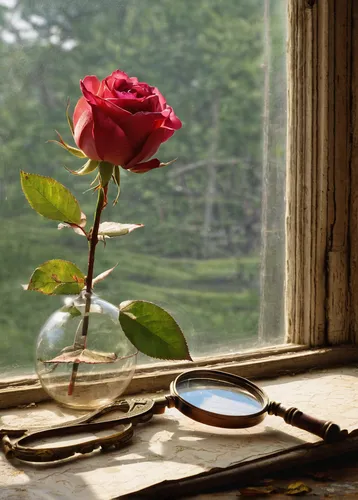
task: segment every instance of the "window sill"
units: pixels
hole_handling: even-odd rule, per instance
[[[195,422],[182,415],[175,409],[170,409],[163,415],[155,416],[150,422],[136,426],[132,443],[120,450],[105,454],[94,452],[93,456],[81,457],[51,468],[50,473],[48,467],[31,465],[14,461],[9,463],[0,455],[0,467],[6,498],[14,495],[19,499],[24,491],[28,498],[57,497],[100,500],[126,495],[145,488],[153,488],[164,481],[172,481],[173,495],[176,496],[175,484],[181,487],[187,481],[199,481],[215,474],[223,475],[220,480],[224,480],[226,474],[235,469],[236,474],[254,465],[256,472],[262,463],[290,460],[302,460],[310,451],[330,447],[334,452],[336,445],[318,445],[319,438],[287,425],[278,417],[269,416],[258,426],[248,429],[229,430],[210,427]],[[259,383],[273,400],[281,401],[286,406],[296,406],[303,411],[319,418],[331,420],[350,431],[358,427],[358,408],[353,396],[358,392],[358,367],[347,366],[293,376],[286,376]],[[43,403],[30,409],[15,409],[1,412],[1,427],[43,425],[45,421],[52,425],[73,417],[74,412],[60,408],[53,403]],[[344,447],[357,446],[356,437],[349,443],[345,442]],[[144,498],[161,498],[157,495]]]
[[[251,379],[276,377],[282,375],[299,373],[309,370],[348,364],[358,361],[358,347],[349,345],[310,349],[305,346],[290,344],[249,351],[242,354],[200,358],[193,362],[158,363],[153,365],[139,366],[133,379],[128,389],[127,394],[151,393],[167,389],[174,378],[184,371],[193,368],[203,367],[226,371]],[[49,397],[42,388],[36,375],[25,378],[10,378],[0,382],[0,409],[41,402],[49,400]]]

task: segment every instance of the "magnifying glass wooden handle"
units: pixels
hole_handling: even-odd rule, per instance
[[[344,439],[347,433],[346,431],[342,431],[338,425],[329,421],[320,420],[306,414],[294,407],[289,408],[287,409],[279,403],[274,402],[270,402],[268,408],[268,414],[282,417],[286,423],[309,432],[322,438],[327,442],[335,442]]]

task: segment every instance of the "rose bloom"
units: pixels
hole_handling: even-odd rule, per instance
[[[134,77],[130,77],[124,72],[117,70],[100,82],[96,76],[87,76],[79,82],[83,96],[79,100],[75,108],[73,117],[74,127],[74,138],[78,147],[92,160],[105,161],[137,173],[143,173],[161,166],[159,159],[150,159],[157,151],[161,144],[168,140],[182,124],[157,88],[151,86],[146,83],[140,82]]]

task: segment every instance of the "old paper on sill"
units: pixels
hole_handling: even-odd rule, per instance
[[[153,417],[152,421],[136,427],[133,441],[125,448],[105,454],[97,453],[78,457],[59,466],[31,465],[19,462],[7,462],[2,453],[0,457],[0,499],[32,500],[63,499],[106,500],[133,492],[166,480],[181,479],[219,468],[225,469],[230,466],[285,450],[306,442],[315,442],[319,438],[287,425],[279,417],[268,417],[259,425],[251,429],[228,430],[209,427],[190,420],[175,410],[167,410],[166,415]],[[265,381],[259,385],[265,389],[271,400],[280,401],[287,407],[294,406],[318,418],[335,421],[343,428],[350,430],[358,427],[358,401],[355,396],[358,392],[358,368],[342,368]],[[1,411],[1,426],[52,425],[65,419],[74,418],[74,413],[51,404],[44,404],[35,408],[16,410]]]

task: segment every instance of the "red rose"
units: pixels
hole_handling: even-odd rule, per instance
[[[160,161],[156,159],[150,159],[157,151],[161,144],[170,138],[176,130],[181,129],[181,123],[158,89],[138,81],[136,77],[130,77],[124,72],[117,70],[100,82],[96,76],[86,76],[80,83],[83,96],[79,100],[75,108],[73,117],[74,127],[74,136],[76,144],[90,159],[105,161],[137,173],[143,173],[160,166]]]

